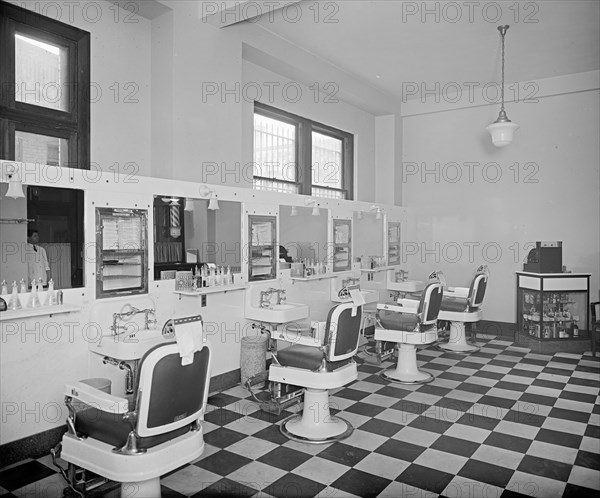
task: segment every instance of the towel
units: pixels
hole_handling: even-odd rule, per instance
[[[203,335],[202,320],[200,315],[188,317],[174,320],[175,335],[179,353],[182,359],[182,366],[188,365],[192,363],[194,358],[194,353],[202,348],[203,344]]]
[[[366,301],[365,300],[359,288],[351,288],[349,291],[353,304],[354,305],[352,309],[352,317],[356,316],[357,310],[358,307],[364,305]]]

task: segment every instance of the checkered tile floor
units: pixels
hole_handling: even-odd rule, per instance
[[[355,433],[345,441],[324,445],[308,445],[287,440],[279,431],[279,423],[289,412],[279,417],[262,412],[249,399],[247,391],[239,386],[211,396],[205,424],[206,451],[200,459],[162,478],[163,496],[299,497],[304,496],[337,497],[387,496],[392,497],[497,497],[530,496],[543,497],[600,496],[600,361],[590,355],[570,354],[540,355],[498,339],[478,339],[481,351],[468,355],[443,352],[431,346],[418,352],[419,365],[437,376],[431,384],[410,386],[388,383],[377,374],[394,363],[390,360],[379,366],[363,352],[357,381],[332,393],[332,408],[355,426]],[[0,496],[59,496],[63,484],[48,457],[19,463],[0,471]]]

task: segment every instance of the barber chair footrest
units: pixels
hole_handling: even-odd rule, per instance
[[[294,441],[312,444],[324,444],[339,441],[347,438],[353,433],[354,429],[351,423],[340,417],[332,416],[323,424],[309,424],[303,423],[303,414],[297,414],[284,419],[280,427],[281,434]]]

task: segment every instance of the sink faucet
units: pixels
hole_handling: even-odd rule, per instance
[[[262,308],[268,308],[272,305],[271,304],[270,300],[273,292],[273,289],[269,289],[266,291],[261,291],[260,294],[260,302],[259,307]]]

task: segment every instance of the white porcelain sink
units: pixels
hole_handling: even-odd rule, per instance
[[[112,335],[102,336],[99,341],[89,343],[89,350],[100,355],[107,356],[121,360],[132,360],[139,359],[150,349],[156,345],[174,341],[174,337],[167,337],[163,336],[162,331],[158,329],[156,330],[141,330],[134,332],[121,334],[116,336]]]
[[[426,284],[424,281],[410,280],[405,281],[395,282],[388,282],[387,286],[389,290],[404,292],[414,292],[423,290]]]
[[[309,309],[307,305],[298,303],[284,303],[270,306],[269,308],[251,307],[247,307],[245,311],[245,316],[247,319],[277,324],[290,322],[306,318],[309,316]]]

